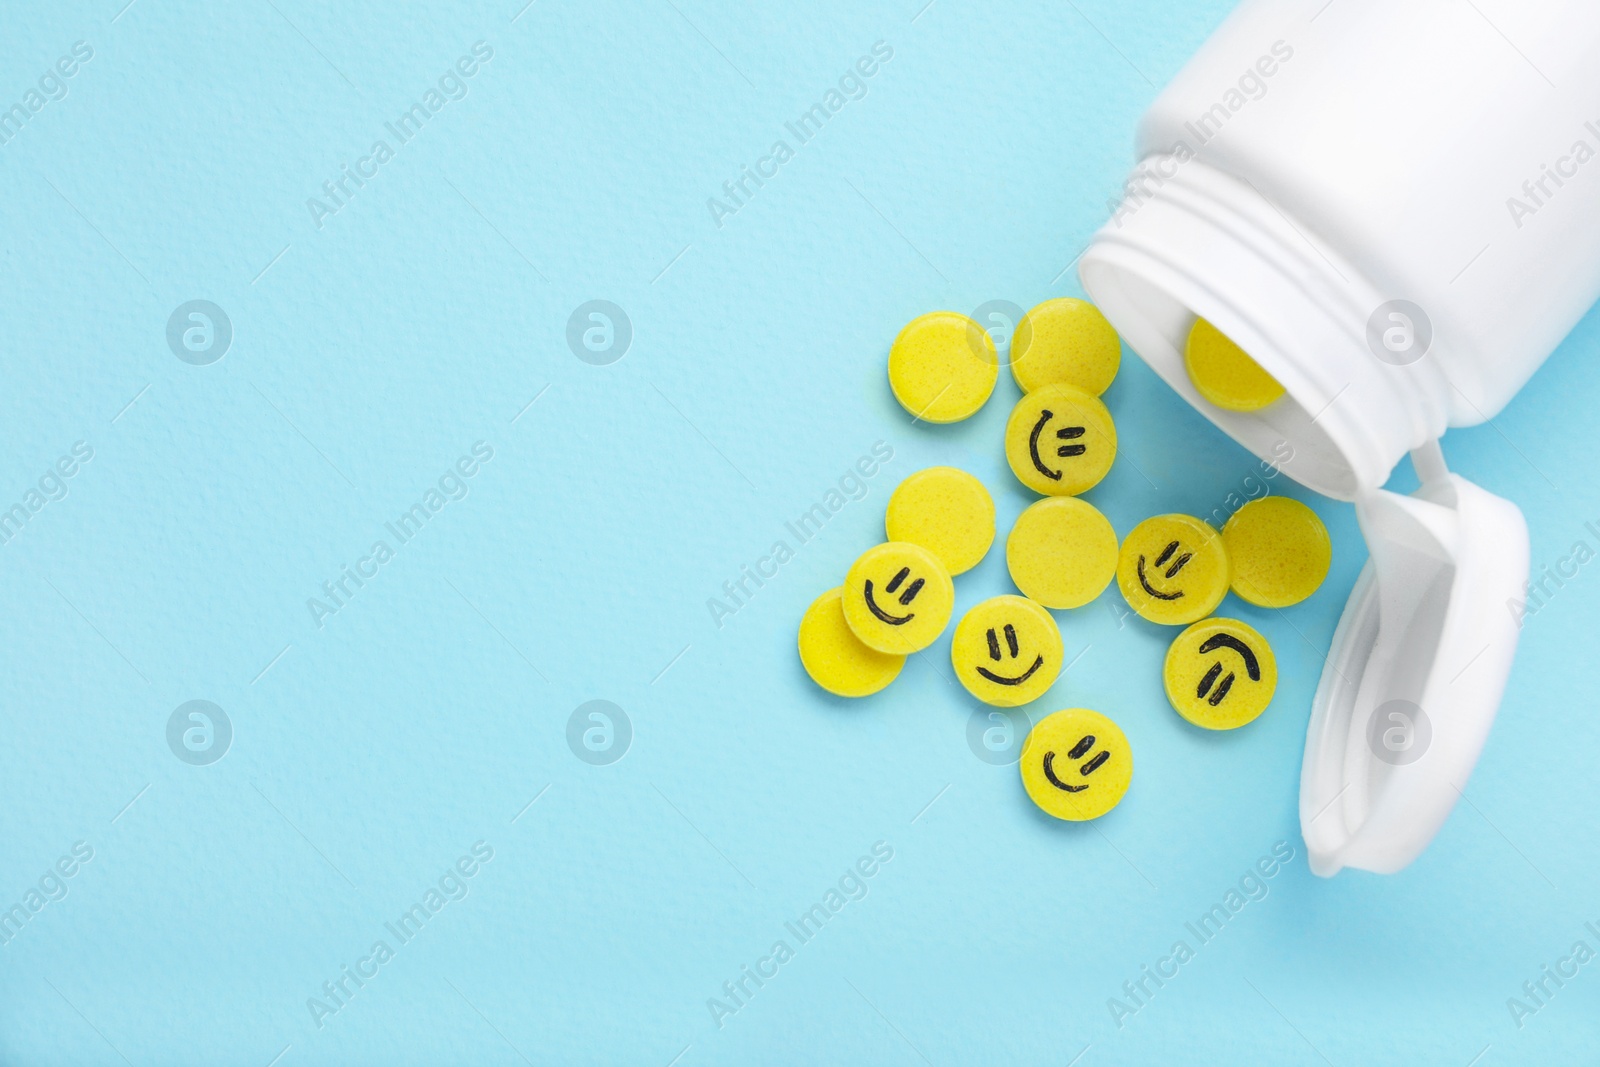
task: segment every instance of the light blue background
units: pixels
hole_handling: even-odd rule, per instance
[[[1283,614],[1225,603],[1275,643],[1282,680],[1270,713],[1237,735],[1203,735],[1174,716],[1158,688],[1167,630],[1117,619],[1118,594],[1059,618],[1073,667],[1031,713],[1091,705],[1121,722],[1138,757],[1134,787],[1118,810],[1088,827],[1055,823],[1031,807],[1012,767],[981,763],[965,741],[973,702],[948,678],[948,634],[882,695],[855,703],[826,698],[801,672],[793,639],[802,610],[882,534],[883,505],[898,479],[933,463],[969,468],[994,491],[1002,535],[1030,498],[1004,467],[1000,430],[1018,391],[1006,376],[980,415],[952,428],[911,424],[883,381],[888,341],[915,314],[1080,293],[1068,263],[1107,215],[1141,110],[1227,12],[1228,0],[748,5],[698,0],[317,5],[305,1],[3,3],[0,106],[9,106],[80,39],[95,55],[1,152],[0,506],[10,506],[80,439],[95,455],[0,553],[4,753],[0,768],[0,908],[16,903],[77,840],[95,854],[0,952],[0,1061],[19,1064],[741,1063],[1417,1064],[1572,1063],[1597,1040],[1600,964],[1587,967],[1519,1031],[1505,1003],[1598,920],[1594,665],[1600,571],[1585,569],[1529,621],[1501,718],[1462,803],[1423,859],[1396,877],[1308,875],[1295,810],[1305,720],[1328,640],[1365,553],[1350,509],[1276,480],[1327,520],[1335,565],[1320,594]],[[1527,511],[1536,568],[1557,562],[1600,516],[1593,452],[1600,320],[1592,314],[1494,425],[1450,434],[1451,465]],[[1149,513],[1220,508],[1256,464],[1128,355],[1109,395],[1124,453],[1091,498],[1123,533]],[[494,57],[338,214],[314,226],[306,203],[480,39]],[[316,1027],[306,1004],[480,839],[495,857],[337,1014]],[[479,440],[494,458],[321,629],[305,605]],[[706,1007],[808,907],[879,840],[895,852],[854,900],[719,1029]],[[636,336],[620,363],[591,367],[567,350],[567,316],[591,298],[624,306]],[[167,717],[191,698],[222,705],[236,734],[220,763],[190,767],[167,748]],[[225,359],[192,367],[167,349],[166,318],[191,298],[219,303],[235,328]],[[624,707],[635,735],[621,762],[590,767],[567,748],[567,716],[591,698]],[[783,129],[880,40],[894,55],[814,141],[799,147]],[[1184,930],[1280,840],[1296,856],[1210,945]],[[880,439],[895,455],[808,545],[783,530]],[[720,229],[705,202],[781,137],[797,155]],[[705,602],[782,537],[796,556],[719,630]],[[1182,937],[1198,954],[1119,1030],[1106,1002]],[[958,610],[1011,588],[998,549],[957,583]]]

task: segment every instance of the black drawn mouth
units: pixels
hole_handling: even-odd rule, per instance
[[[1046,753],[1043,759],[1043,770],[1048,781],[1057,788],[1069,792],[1079,792],[1088,788],[1087,784],[1074,786],[1066,784],[1056,775],[1053,765],[1055,754],[1053,751]],[[1110,750],[1104,750],[1078,768],[1080,776],[1086,777],[1107,762],[1111,755]],[[1087,735],[1079,740],[1068,754],[1068,758],[1073,759],[1081,758],[1093,747],[1095,740],[1093,735]]]
[[[1150,595],[1156,598],[1169,601],[1181,598],[1184,594],[1182,590],[1169,593],[1158,591],[1150,585],[1146,575],[1146,558],[1141,553],[1137,565],[1137,574],[1142,588]],[[1192,558],[1192,553],[1184,552],[1174,560],[1165,572],[1165,578],[1170,579],[1175,577]],[[1159,569],[1172,558],[1179,546],[1179,542],[1174,541],[1169,543],[1155,561],[1154,566]]]
[[[1056,481],[1062,479],[1062,472],[1046,466],[1039,454],[1038,445],[1039,438],[1045,426],[1054,416],[1050,410],[1042,410],[1038,421],[1030,434],[1029,443],[1030,458],[1035,468],[1046,477]],[[1084,436],[1086,427],[1079,426],[1063,427],[1055,433],[1058,439],[1071,441]],[[1087,447],[1082,444],[1066,444],[1057,447],[1057,455],[1064,458],[1084,455]]]
[[[995,674],[982,666],[976,668],[977,673],[995,684],[1012,686],[1021,684],[1034,674],[1044,663],[1043,657],[1039,654],[1034,662],[1022,675],[1015,677],[1006,677]]]
[[[874,597],[872,580],[868,579],[864,582],[864,597],[869,610],[880,620],[889,625],[896,626],[905,624],[915,617],[915,612],[909,612],[903,616],[897,616],[886,613],[877,603]],[[926,583],[923,578],[917,578],[897,597],[901,606],[907,606],[914,599]],[[885,593],[894,594],[909,575],[909,568],[903,566],[884,588]]]

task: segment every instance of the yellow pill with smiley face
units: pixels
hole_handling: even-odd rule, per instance
[[[950,423],[967,418],[981,408],[991,394],[998,378],[998,357],[993,339],[976,321],[954,312],[942,311],[923,315],[905,326],[890,347],[888,371],[892,392],[904,408],[919,420],[936,423]]]
[[[1109,585],[1117,566],[1119,543],[1114,529],[1102,513],[1089,502],[1075,497],[1050,497],[1034,502],[1019,516],[1006,542],[1007,565],[1013,581],[1024,595],[1050,609],[1075,609],[1095,599]]]
[[[1122,542],[1117,569],[1118,584],[1130,607],[1143,618],[1163,625],[1186,625],[1207,617],[1223,599],[1229,588],[1231,576],[1229,558],[1220,533],[1200,519],[1179,513],[1153,517],[1137,525]]]
[[[992,544],[995,534],[995,507],[991,496],[979,480],[967,472],[949,467],[933,467],[914,473],[901,482],[890,497],[886,512],[886,532],[890,541],[901,541],[921,545],[937,555],[952,576],[963,573],[979,563]]]
[[[1114,381],[1120,365],[1121,346],[1119,337],[1099,309],[1087,301],[1074,298],[1057,298],[1042,302],[1027,312],[1016,326],[1011,343],[1013,377],[1024,392],[1057,383],[1071,384],[1097,397]]]
[[[844,617],[841,588],[824,593],[814,601],[803,617],[799,628],[798,647],[803,666],[813,681],[829,692],[842,697],[864,697],[882,690],[896,678],[902,669],[905,657],[876,651],[863,644],[850,628]]]
[[[1052,817],[1069,821],[1084,821],[1100,817],[1114,808],[1128,791],[1133,771],[1131,748],[1124,733],[1112,720],[1094,710],[1075,708],[1052,713],[1033,727],[1024,743],[1019,764],[1024,787],[1035,804]]]
[[[995,707],[1017,707],[1043,695],[1057,679],[1063,663],[1063,645],[1058,625],[1046,609],[1022,596],[1000,595],[981,602],[969,610],[957,625],[951,647],[952,666],[960,682],[974,697]]]
[[[1190,379],[1203,397],[1215,405],[1228,411],[1249,412],[1260,410],[1280,398],[1285,392],[1284,387],[1236,344],[1206,320],[1197,318],[1188,338],[1185,351],[1185,363]]]
[[[1271,496],[1247,503],[1231,517],[1221,530],[1232,568],[1232,590],[1243,599],[1258,606],[1280,608],[1299,603],[1314,593],[1325,579],[1331,565],[1331,543],[1327,529],[1315,512],[1303,503],[1287,497]]]
[[[845,618],[851,630],[868,647],[883,653],[906,655],[930,646],[944,630],[953,612],[954,588],[948,571],[933,553],[925,548],[905,542],[887,542],[868,550],[852,564],[843,585],[842,602]]]
[[[1022,397],[1009,418],[1005,433],[1005,450],[1010,467],[1023,484],[1039,493],[1052,496],[1077,495],[1096,485],[1107,474],[1115,458],[1118,440],[1110,413],[1098,398],[1072,385],[1054,384],[1038,388]]]
[[[1182,717],[1193,724],[1211,730],[1232,730],[1250,723],[1266,709],[1274,694],[1277,678],[1275,657],[1265,637],[1242,621],[1224,618],[1209,618],[1186,628],[1169,647],[1163,670],[1164,685],[1169,701]]]

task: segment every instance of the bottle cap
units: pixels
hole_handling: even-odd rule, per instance
[[[1412,497],[1378,489],[1356,499],[1357,516],[1371,553],[1337,627],[1312,708],[1302,769],[1299,816],[1312,872],[1328,877],[1347,866],[1388,874],[1409,865],[1432,840],[1461,795],[1488,734],[1508,680],[1519,631],[1507,603],[1522,595],[1530,566],[1526,521],[1515,505],[1445,471],[1436,447],[1414,458],[1425,482]]]

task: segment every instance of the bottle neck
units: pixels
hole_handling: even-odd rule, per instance
[[[1441,436],[1446,428],[1450,385],[1435,353],[1408,362],[1383,349],[1368,326],[1393,294],[1382,294],[1353,264],[1262,196],[1255,187],[1192,158],[1158,155],[1142,162],[1115,217],[1095,237],[1079,264],[1084,288],[1124,339],[1164,380],[1239,443],[1317,492],[1347,500],[1382,486],[1403,454]],[[1203,399],[1190,381],[1183,359],[1187,338],[1197,316],[1205,318],[1241,347],[1284,387],[1287,395],[1256,413],[1227,412]]]

